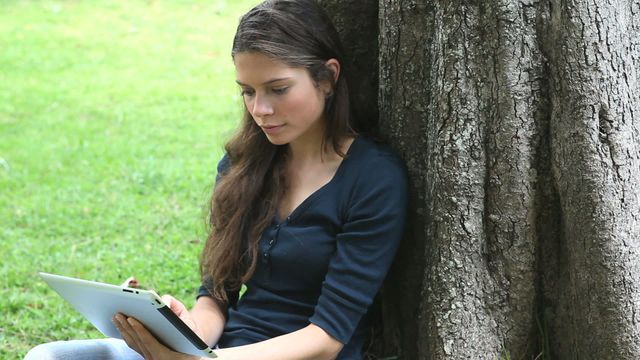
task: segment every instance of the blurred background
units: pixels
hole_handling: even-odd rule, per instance
[[[56,340],[102,337],[92,326],[36,276],[41,271],[117,284],[134,275],[143,286],[174,295],[191,305],[199,283],[198,256],[206,235],[206,215],[216,164],[223,152],[224,141],[234,130],[241,114],[241,101],[235,81],[230,47],[239,16],[260,1],[253,0],[167,1],[24,1],[0,0],[0,359],[21,359],[34,344]]]

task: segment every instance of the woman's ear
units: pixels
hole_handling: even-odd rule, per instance
[[[340,64],[337,59],[332,58],[326,61],[325,64],[326,68],[329,70],[333,77],[332,81],[327,80],[323,81],[322,87],[326,97],[329,97],[333,95],[333,86],[337,81],[339,77],[340,73]]]
[[[333,58],[331,59],[330,59],[325,62],[325,66],[330,70],[333,75],[333,82],[336,83],[339,77],[340,71],[340,64],[338,60],[334,58]]]

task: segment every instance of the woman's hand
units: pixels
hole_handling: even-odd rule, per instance
[[[197,356],[189,355],[172,351],[163,345],[138,321],[131,317],[127,317],[119,312],[114,318],[113,321],[128,346],[137,352],[147,360],[200,360],[201,358]]]
[[[199,331],[197,324],[194,320],[191,314],[182,302],[170,295],[163,295],[161,298],[164,303],[195,333],[204,341],[205,339],[203,335]]]

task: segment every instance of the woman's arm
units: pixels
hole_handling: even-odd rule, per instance
[[[336,358],[343,346],[342,344],[330,336],[323,330],[315,325],[311,324],[306,327],[291,333],[257,343],[231,348],[216,350],[215,352],[220,360],[331,360]],[[154,360],[207,360],[206,358],[174,352],[158,342],[156,338],[139,322],[133,318],[128,318],[119,313],[114,319],[114,322],[122,334],[127,344],[141,354],[145,359]]]
[[[198,334],[205,343],[211,346],[217,343],[223,331],[226,320],[226,306],[223,305],[215,301],[209,296],[200,296],[190,311],[191,316],[196,326]]]
[[[319,327],[313,324],[311,324],[302,329],[264,341],[247,345],[217,350],[214,352],[223,360],[328,360],[335,359],[344,345],[332,337]]]

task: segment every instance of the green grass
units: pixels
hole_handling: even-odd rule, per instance
[[[100,337],[99,333],[37,277],[37,270],[119,284],[131,274],[160,293],[171,293],[191,304],[198,281],[198,256],[205,233],[206,205],[225,138],[233,131],[241,110],[229,50],[238,17],[258,1],[254,0],[166,1],[20,1],[0,0],[0,359],[20,359],[32,345],[51,340]]]

